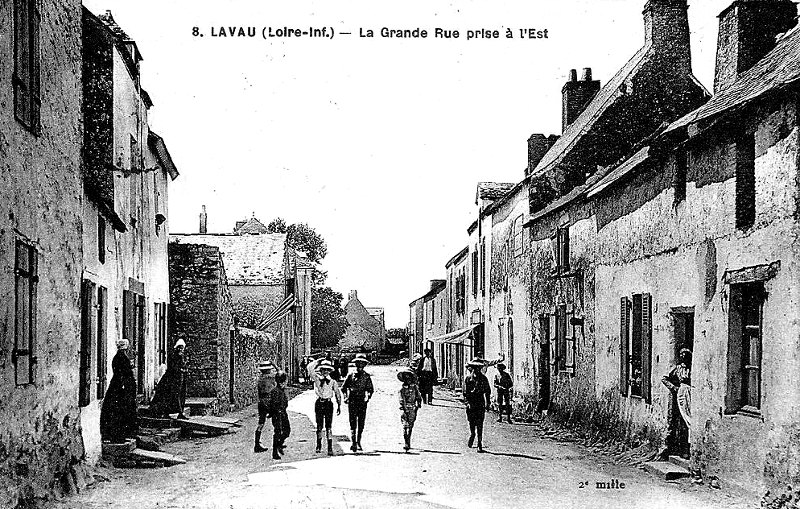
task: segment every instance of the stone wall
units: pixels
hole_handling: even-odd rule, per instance
[[[217,397],[228,393],[220,387],[219,372],[224,353],[222,349],[228,341],[227,328],[224,335],[220,335],[222,316],[225,312],[222,287],[224,282],[224,272],[221,255],[217,247],[200,245],[169,243],[170,298],[172,303],[172,312],[169,318],[170,345],[174,345],[179,338],[186,342],[186,353],[188,365],[187,395],[199,397]]]
[[[79,295],[82,261],[81,238],[81,199],[80,152],[82,132],[81,115],[81,3],[76,0],[43,0],[39,3],[42,14],[40,29],[41,132],[37,137],[15,119],[12,75],[14,58],[13,31],[15,2],[0,2],[0,33],[4,34],[4,43],[0,45],[0,60],[5,64],[0,75],[0,194],[0,287],[9,298],[0,299],[0,423],[0,507],[14,507],[42,502],[72,478],[70,472],[83,457],[83,446],[80,438],[78,402],[78,357],[80,330]],[[39,277],[35,302],[34,384],[17,385],[13,352],[15,346],[15,301],[12,290],[15,286],[15,243],[19,239],[36,249]]]

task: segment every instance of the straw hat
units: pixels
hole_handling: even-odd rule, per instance
[[[181,338],[180,340],[179,338],[173,347],[173,348],[184,347],[186,347],[186,345],[185,341]]]
[[[266,371],[274,369],[275,367],[272,361],[261,361],[263,362],[259,363],[258,368],[261,371]]]
[[[692,353],[691,349],[687,348],[682,348],[679,353],[680,354],[687,353],[691,355]]]
[[[409,368],[406,368],[401,370],[397,373],[397,377],[400,381],[404,382],[409,378],[412,380],[416,380],[416,374],[413,370]]]
[[[423,358],[423,357],[420,353],[417,352],[412,356],[412,360],[419,360]]]
[[[317,371],[327,370],[332,371],[334,370],[334,366],[331,362],[327,360],[324,360],[319,363],[317,367]]]
[[[129,348],[129,340],[125,339],[119,339],[115,341],[117,349],[125,349]]]
[[[479,358],[474,358],[466,364],[466,366],[473,367],[483,368],[486,364],[486,363],[483,359]]]
[[[369,360],[367,359],[366,355],[362,354],[357,354],[352,360],[351,362],[355,364],[360,363],[369,364]]]

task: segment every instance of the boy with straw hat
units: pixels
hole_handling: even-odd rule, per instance
[[[422,404],[422,396],[417,384],[417,378],[414,370],[407,368],[398,372],[397,377],[403,383],[398,396],[400,406],[404,437],[404,449],[407,453],[411,447],[411,437],[418,410]]]
[[[317,397],[315,404],[315,414],[317,429],[316,453],[322,452],[322,434],[324,425],[327,442],[327,452],[329,456],[333,456],[332,439],[333,401],[335,397],[338,416],[341,412],[341,392],[337,383],[331,376],[334,369],[333,363],[326,359],[318,359],[309,364],[309,368],[313,381],[315,393]]]

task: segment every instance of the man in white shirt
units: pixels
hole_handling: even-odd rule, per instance
[[[330,361],[323,359],[318,359],[309,364],[308,370],[313,381],[314,389],[317,399],[315,403],[315,413],[317,428],[317,434],[316,453],[322,452],[322,434],[324,425],[327,442],[329,456],[333,456],[332,438],[333,400],[336,399],[336,414],[340,416],[342,395],[337,382],[330,377],[334,369],[333,365]]]
[[[423,403],[432,404],[433,396],[433,387],[438,379],[438,374],[435,360],[432,355],[432,351],[427,347],[424,351],[424,357],[419,361],[417,374],[419,379],[419,388],[422,395]]]

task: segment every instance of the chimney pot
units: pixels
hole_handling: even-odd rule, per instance
[[[577,81],[577,71],[574,69],[570,70],[570,80],[562,87],[562,132],[566,130],[577,118],[600,90],[600,81],[591,79],[592,77],[590,68],[584,68],[583,73],[583,80]]]
[[[201,212],[199,218],[200,218],[199,233],[202,234],[206,234],[207,232],[207,219],[206,206],[202,204]]]
[[[584,68],[583,67],[582,77],[582,81],[592,81],[592,69],[588,67]]]
[[[574,82],[577,81],[577,70],[575,69],[571,69],[569,73],[569,80],[570,82]]]

